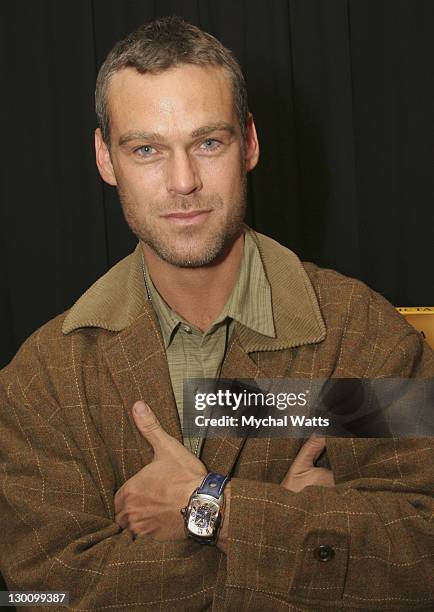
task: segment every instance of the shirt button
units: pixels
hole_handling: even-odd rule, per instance
[[[314,555],[318,561],[325,562],[327,562],[334,558],[335,552],[334,550],[331,546],[327,545],[319,545],[314,551]]]
[[[193,333],[192,332],[192,328],[190,326],[186,325],[183,324],[182,327],[183,331],[189,334]]]

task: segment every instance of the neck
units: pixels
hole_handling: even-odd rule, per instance
[[[146,244],[141,243],[142,248],[148,271],[154,285],[162,297],[170,307],[187,321],[202,331],[206,331],[219,315],[230,296],[237,279],[243,255],[244,241],[244,232],[241,231],[218,260],[207,266],[195,268],[181,268],[164,261]]]

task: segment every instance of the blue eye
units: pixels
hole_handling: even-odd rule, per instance
[[[144,145],[140,147],[134,150],[136,154],[137,152],[140,156],[144,157],[148,157],[152,155],[156,150],[150,145]]]
[[[201,147],[205,149],[206,150],[211,151],[217,149],[220,145],[221,144],[218,140],[209,138],[202,143]]]

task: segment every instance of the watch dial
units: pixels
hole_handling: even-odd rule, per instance
[[[220,508],[218,504],[212,501],[205,501],[198,499],[192,499],[191,510],[188,522],[188,527],[189,531],[199,536],[208,537],[213,535]]]
[[[211,522],[212,510],[208,505],[203,505],[198,508],[196,512],[195,521],[196,526],[200,528],[208,528]]]

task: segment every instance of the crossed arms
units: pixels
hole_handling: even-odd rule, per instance
[[[280,470],[279,478],[250,478],[252,467],[247,448],[242,468],[231,481],[229,515],[219,548],[199,545],[185,538],[179,509],[187,500],[181,500],[176,508],[168,506],[165,518],[172,517],[174,534],[163,534],[171,520],[158,522],[165,512],[155,511],[153,524],[134,513],[134,486],[141,473],[155,470],[151,463],[169,461],[156,455],[144,468],[136,459],[138,452],[129,436],[124,448],[113,447],[109,453],[97,422],[102,406],[93,406],[83,394],[79,405],[60,404],[54,367],[49,376],[43,363],[24,368],[19,356],[12,367],[1,374],[0,512],[3,528],[1,567],[10,590],[69,590],[71,610],[128,610],[152,608],[198,610],[213,606],[217,609],[275,609],[293,603],[316,607],[379,608],[394,610],[429,609],[433,601],[430,591],[432,568],[433,449],[431,440],[346,440],[328,439],[327,452],[336,486],[307,485],[299,474],[300,490],[296,491],[287,446],[272,444],[266,451],[271,474]],[[205,470],[192,455],[191,471],[180,489],[187,498]],[[321,544],[330,547],[335,555],[325,563],[315,555]],[[154,475],[155,498],[164,499],[160,467]],[[400,349],[408,352],[413,336]],[[142,533],[134,542],[131,530]],[[77,384],[73,371],[70,385]],[[124,420],[118,426],[127,430]]]
[[[146,534],[161,542],[186,538],[179,509],[186,506],[191,494],[199,485],[207,473],[204,464],[181,444],[164,431],[149,407],[143,402],[137,402],[133,408],[134,421],[138,429],[151,445],[154,452],[154,459],[121,487],[115,495],[116,522],[121,528],[128,529],[133,535]],[[281,483],[285,489],[296,492],[303,490],[307,486],[335,486],[331,470],[313,465],[325,448],[325,438],[312,437],[303,446]],[[224,520],[217,545],[221,551],[227,553],[227,541],[230,510],[230,481],[225,490],[225,501]]]

